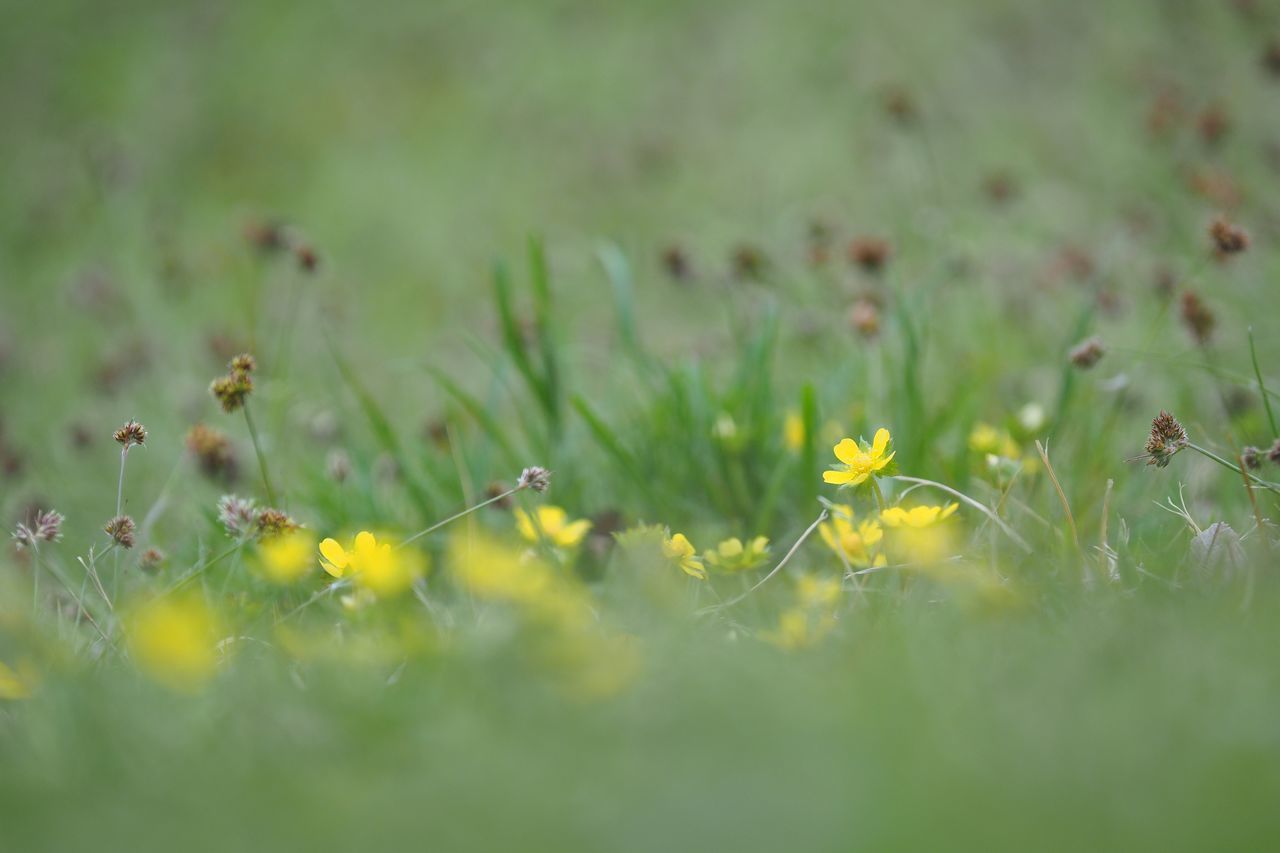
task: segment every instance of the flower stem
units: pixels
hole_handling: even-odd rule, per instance
[[[505,492],[490,498],[480,503],[465,509],[409,537],[398,544],[397,548],[404,547],[425,536],[480,509],[509,497],[527,488],[527,484],[519,484]]]
[[[272,506],[276,507],[276,500],[275,495],[268,472],[265,456],[262,450],[257,430],[247,400],[243,406],[244,416],[259,465],[262,478],[268,501]]]
[[[1279,495],[1280,487],[1276,484],[1263,480],[1212,452],[1192,442],[1188,442],[1187,447],[1214,461],[1225,468],[1243,476],[1257,485]]]
[[[1260,393],[1274,438],[1280,438],[1280,433],[1273,413],[1269,395],[1264,382],[1257,357],[1252,327],[1248,327],[1248,334],[1251,358]]]
[[[796,541],[779,562],[768,574],[748,590],[732,599],[716,605],[709,606],[696,611],[700,614],[711,612],[731,606],[743,600],[770,580],[782,570],[802,545],[828,516],[828,511],[825,507],[818,516]]]

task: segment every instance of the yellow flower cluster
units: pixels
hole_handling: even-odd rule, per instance
[[[576,548],[582,541],[592,526],[591,521],[584,519],[569,521],[566,511],[561,507],[549,505],[540,505],[532,515],[523,509],[516,508],[515,515],[517,529],[521,536],[531,543],[538,544],[544,541],[558,548],[566,550]]]
[[[739,538],[734,537],[724,540],[714,549],[704,552],[703,560],[706,565],[720,572],[742,572],[757,568],[769,558],[769,541],[767,537],[758,536],[744,544]]]
[[[378,542],[376,536],[368,531],[361,531],[355,537],[349,549],[331,537],[320,542],[321,565],[327,573],[336,578],[350,577],[357,588],[368,592],[377,598],[391,598],[408,590],[425,569],[425,561],[420,553],[406,548],[393,549],[390,544]]]

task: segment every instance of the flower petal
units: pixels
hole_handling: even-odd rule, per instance
[[[843,463],[847,465],[852,465],[861,451],[856,442],[850,438],[845,438],[833,447],[833,454]]]
[[[872,463],[872,470],[879,471],[889,464],[896,454],[896,451]]]
[[[339,572],[335,577],[341,577],[340,572],[348,566],[349,556],[341,544],[331,538],[327,538],[319,543],[319,549],[324,558]]]
[[[825,483],[840,485],[850,482],[854,475],[849,470],[828,470],[823,472],[823,479]]]
[[[885,428],[880,428],[874,435],[871,454],[874,456],[879,456],[883,454],[887,448],[890,438],[890,432]]]

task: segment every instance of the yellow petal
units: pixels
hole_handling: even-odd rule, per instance
[[[849,471],[828,470],[823,472],[823,479],[825,483],[830,484],[842,485],[850,482],[854,475]]]
[[[953,502],[944,508],[939,516],[939,520],[943,520],[953,514],[958,508],[958,504]]]
[[[343,569],[327,561],[322,560],[321,563],[323,569],[329,574],[335,578],[340,578],[344,576],[345,572]]]
[[[319,544],[319,550],[323,556],[338,572],[335,576],[340,578],[342,569],[346,568],[349,562],[349,557],[342,545],[332,538],[326,538]]]
[[[882,469],[889,464],[896,454],[896,451],[880,459],[872,465],[873,470],[878,471]]]
[[[884,428],[879,428],[875,434],[871,451],[873,456],[878,456],[884,453],[887,448],[890,438],[890,434],[888,430]]]
[[[517,529],[522,537],[531,542],[537,542],[538,538],[537,532],[533,524],[531,516],[522,508],[516,508],[515,515]]]
[[[581,519],[564,526],[560,531],[557,537],[557,543],[563,547],[572,547],[580,543],[592,525],[591,521],[585,519]]]
[[[847,465],[852,465],[861,451],[856,442],[850,438],[845,438],[833,447],[833,452],[838,459],[843,463]]]
[[[377,544],[375,536],[368,531],[362,531],[355,536],[354,545],[354,550],[359,554],[365,554],[376,550]]]

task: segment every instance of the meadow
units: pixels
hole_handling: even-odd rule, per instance
[[[0,850],[654,849],[1258,850],[1280,834],[1279,334],[1280,8],[1265,2],[753,1],[346,4],[85,2],[0,5],[0,516],[11,538],[0,552]]]

